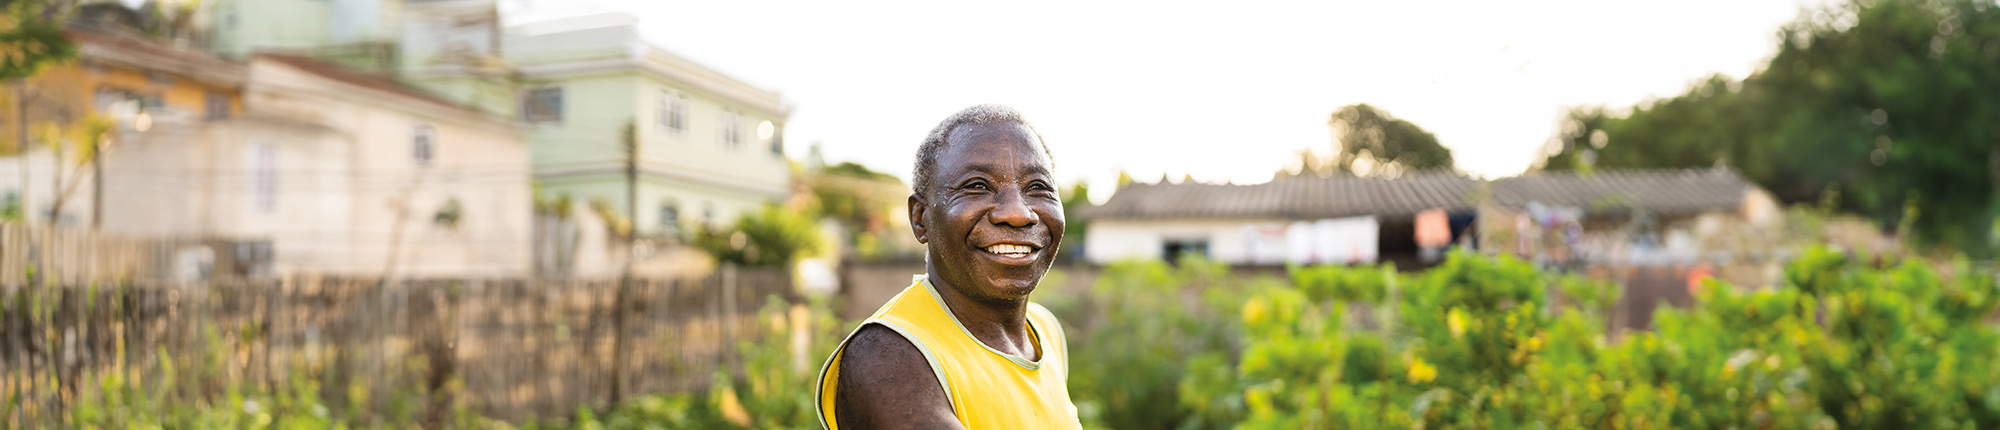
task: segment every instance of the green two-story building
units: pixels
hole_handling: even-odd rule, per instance
[[[783,129],[789,112],[777,92],[758,88],[643,41],[632,17],[608,13],[511,27],[503,42],[505,57],[522,76],[520,118],[528,127],[535,176],[545,196],[567,195],[578,201],[604,201],[621,214],[632,214],[638,234],[674,236],[696,225],[721,226],[766,204],[781,202],[791,194],[790,167],[784,155]],[[637,151],[627,149],[628,129]],[[636,180],[629,172],[636,163]],[[636,192],[627,192],[636,181]]]

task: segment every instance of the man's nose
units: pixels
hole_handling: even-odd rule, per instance
[[[1038,215],[1025,203],[1025,197],[1020,190],[1002,191],[996,206],[989,216],[993,223],[1018,228],[1024,228],[1033,226],[1039,222]]]

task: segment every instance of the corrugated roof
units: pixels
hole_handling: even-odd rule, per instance
[[[1490,183],[1447,172],[1420,172],[1393,178],[1371,178],[1342,175],[1325,178],[1291,177],[1255,185],[1187,184],[1133,184],[1117,192],[1105,205],[1089,210],[1087,216],[1102,219],[1221,219],[1244,218],[1312,219],[1373,215],[1388,218],[1408,217],[1428,209],[1469,210],[1476,206],[1480,188]],[[1663,215],[1737,208],[1753,185],[1728,169],[1692,169],[1688,170],[1611,170],[1588,175],[1545,172],[1490,181],[1493,203],[1518,209],[1533,201],[1548,205],[1577,207],[1600,213],[1641,209]]]
[[[1576,207],[1595,212],[1614,212],[1637,209],[1659,214],[1678,214],[1740,207],[1747,192],[1756,186],[1729,169],[1687,169],[1683,170],[1603,170],[1585,176],[1572,172],[1544,172],[1495,180],[1492,187],[1495,204],[1520,209],[1532,201],[1547,205]]]
[[[1185,184],[1133,184],[1119,191],[1104,205],[1089,211],[1089,216],[1102,219],[1249,218],[1315,219],[1371,215],[1387,217],[1411,216],[1420,211],[1437,208],[1470,209],[1474,202],[1467,197],[1480,185],[1479,181],[1451,172],[1409,173],[1393,179],[1341,175],[1330,177],[1291,177],[1253,185]]]

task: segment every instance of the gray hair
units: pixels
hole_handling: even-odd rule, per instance
[[[929,198],[934,187],[932,176],[936,169],[938,155],[946,146],[946,140],[959,126],[970,125],[981,125],[999,123],[1015,123],[1027,128],[1034,136],[1039,146],[1053,165],[1054,158],[1039,133],[1017,110],[1003,105],[993,104],[982,104],[963,109],[942,121],[928,134],[919,148],[912,179],[912,190],[919,195]]]

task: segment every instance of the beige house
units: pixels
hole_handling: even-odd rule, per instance
[[[127,128],[118,134],[118,148],[105,156],[105,231],[116,234],[158,238],[199,239],[225,245],[174,252],[177,266],[197,266],[206,261],[228,261],[240,275],[261,276],[302,273],[403,278],[444,277],[468,278],[525,276],[530,273],[531,201],[527,147],[514,123],[388,80],[299,56],[259,54],[245,64],[244,115],[225,119],[161,121],[143,131]]]

